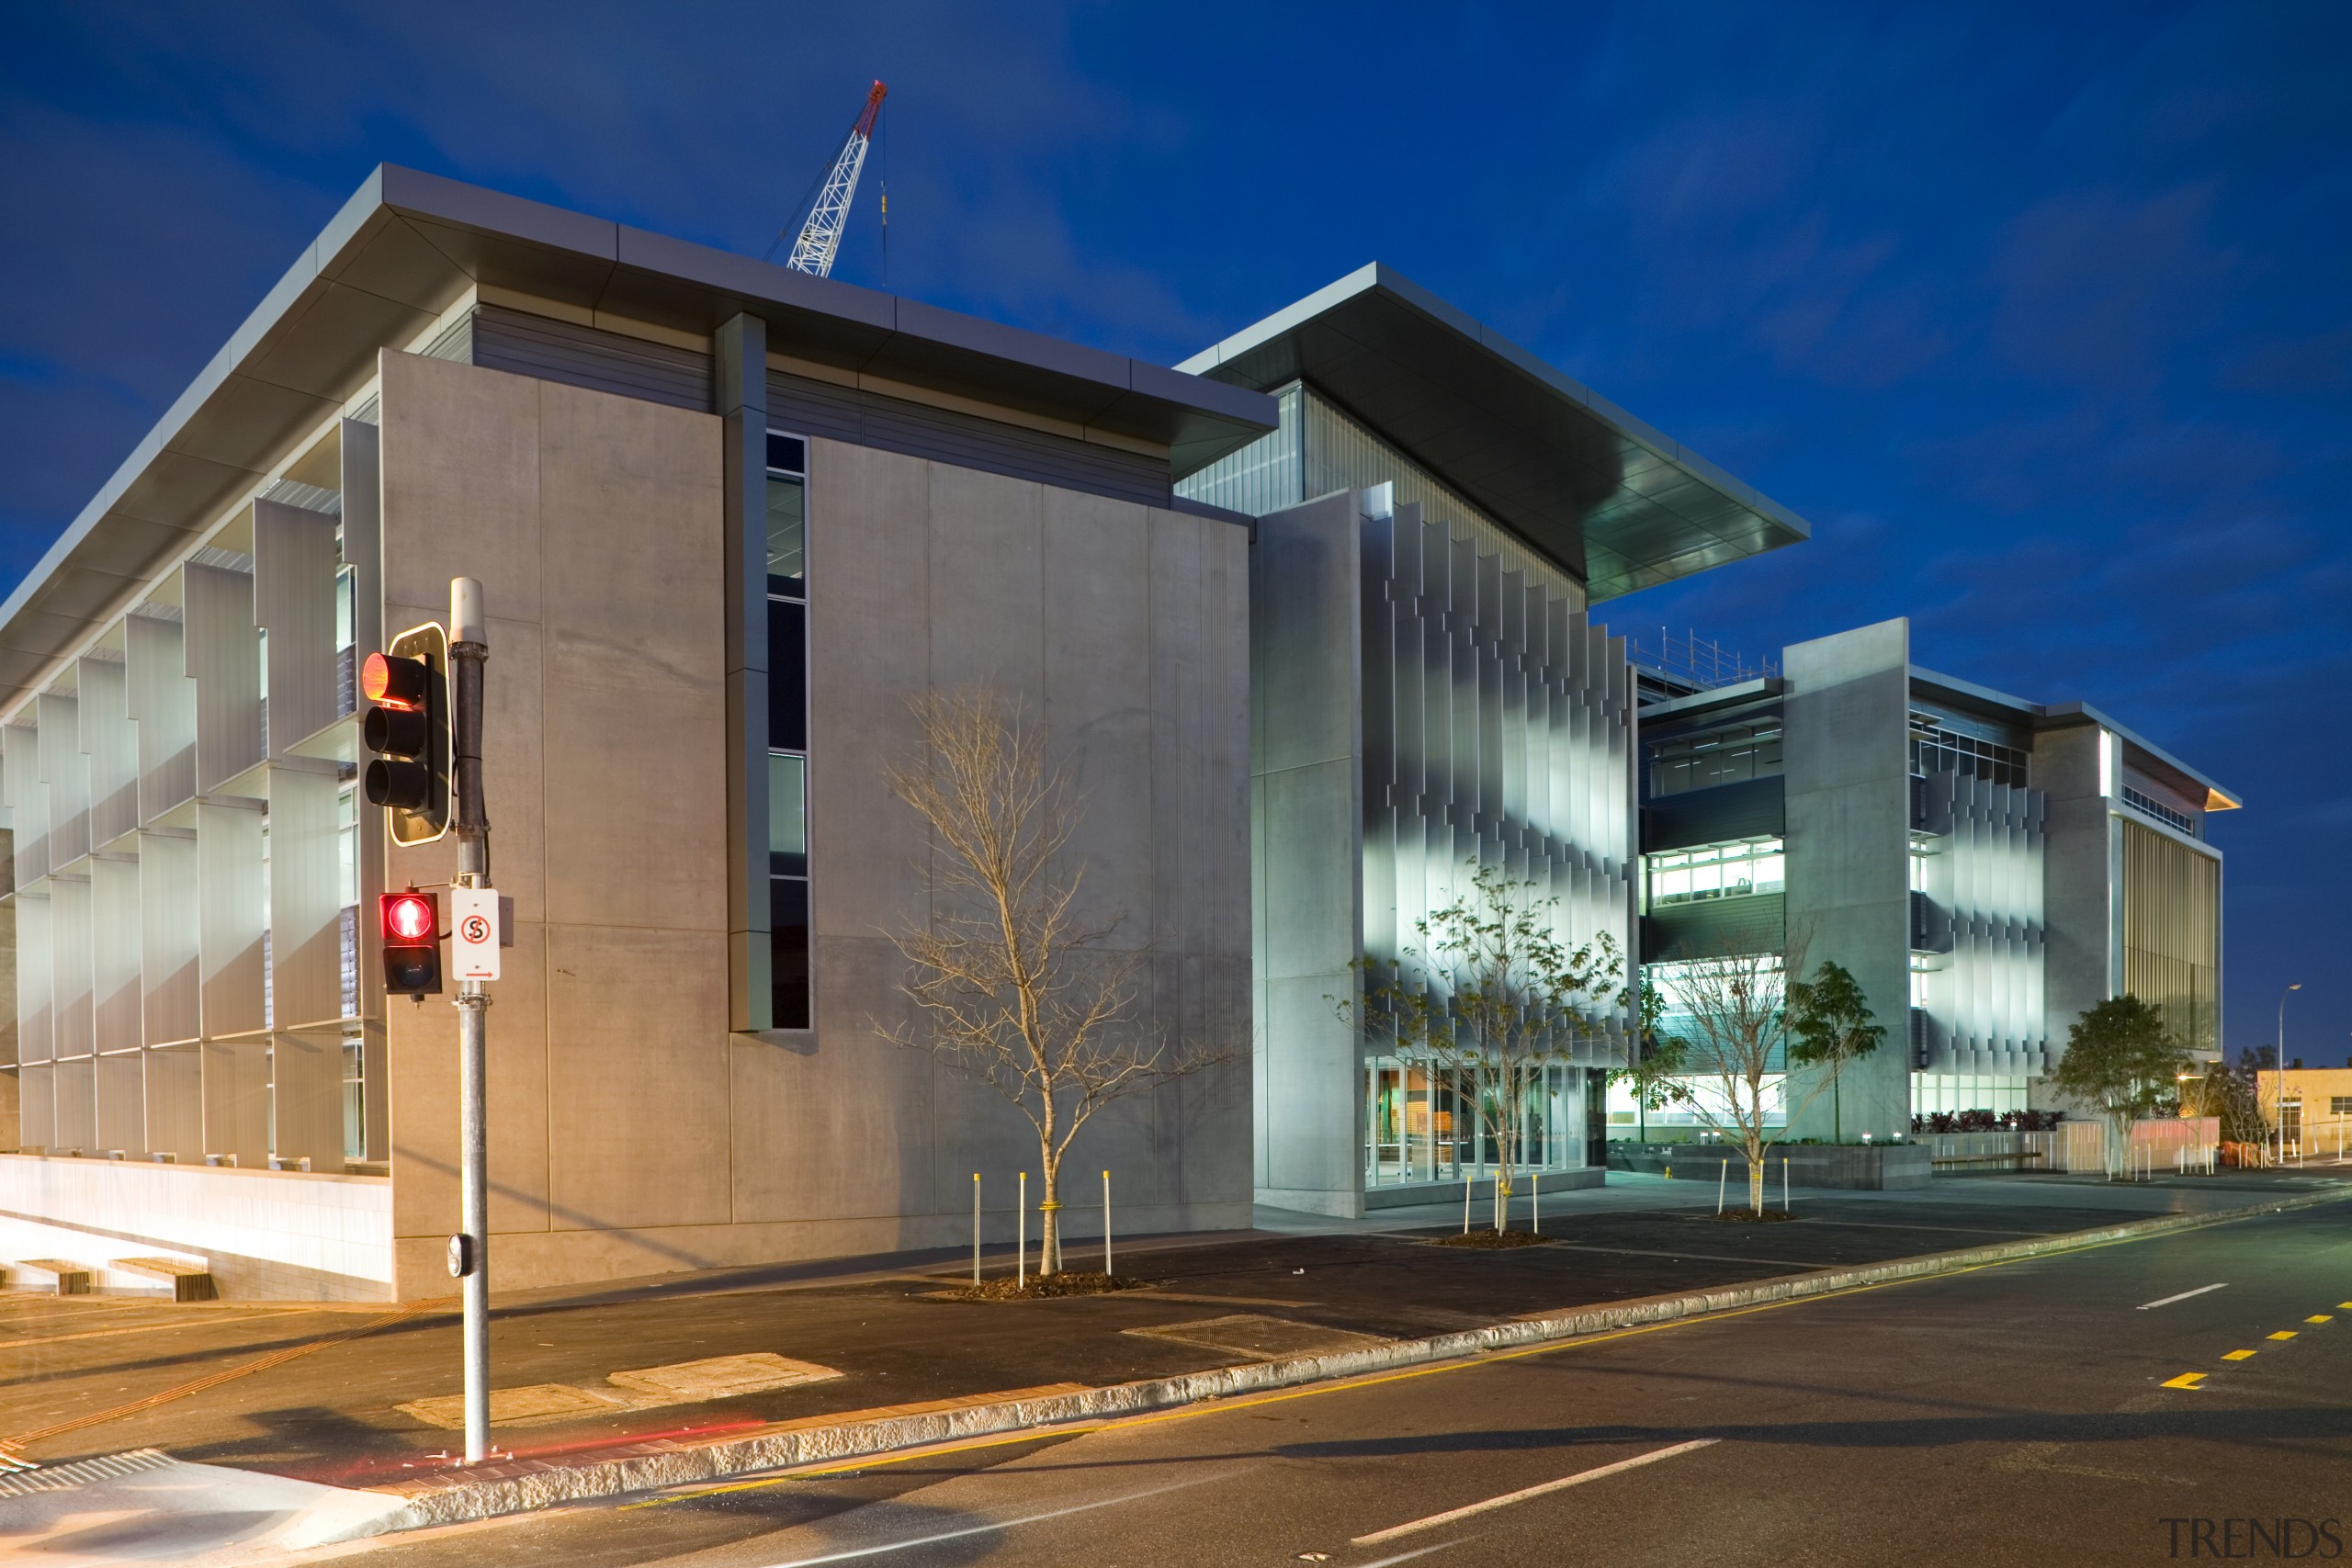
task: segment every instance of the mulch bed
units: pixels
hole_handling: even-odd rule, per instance
[[[1752,1224],[1760,1223],[1777,1223],[1795,1220],[1797,1216],[1791,1211],[1772,1209],[1758,1212],[1744,1208],[1725,1209],[1722,1213],[1702,1217],[1714,1222]]]
[[[1430,1245],[1476,1249],[1498,1249],[1544,1245],[1549,1238],[1527,1231],[1507,1230],[1498,1233],[1487,1228],[1434,1239]]]
[[[977,1287],[969,1286],[924,1293],[931,1299],[992,1302],[1048,1299],[1100,1294],[1150,1287],[1152,1281],[1136,1278],[1110,1275],[1098,1271],[1066,1271],[1046,1276],[1032,1275],[1017,1286],[1014,1277],[1004,1276],[985,1280]]]

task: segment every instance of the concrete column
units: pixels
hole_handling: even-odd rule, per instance
[[[1250,574],[1252,724],[1251,795],[1259,1043],[1254,1100],[1258,1197],[1263,1201],[1348,1217],[1363,1212],[1360,1148],[1363,1090],[1357,1031],[1337,1016],[1332,998],[1353,995],[1363,925],[1359,495],[1346,491],[1261,519]]]
[[[763,1031],[772,1025],[768,844],[766,635],[766,408],[765,321],[739,313],[714,333],[714,406],[724,424],[728,847],[730,1030]]]
[[[1787,876],[1786,917],[1789,952],[1801,950],[1806,975],[1832,961],[1852,973],[1886,1036],[1882,1048],[1848,1068],[1837,1091],[1838,1126],[1847,1139],[1867,1133],[1882,1140],[1909,1128],[1909,905],[1908,623],[1896,619],[1790,647],[1784,655]],[[1829,1136],[1833,1111],[1831,1093],[1824,1091],[1790,1125],[1791,1136]],[[1811,1075],[1792,1074],[1791,1105],[1810,1093]]]

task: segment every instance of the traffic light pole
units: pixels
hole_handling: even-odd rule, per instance
[[[465,1462],[480,1462],[489,1450],[488,1211],[486,1109],[486,996],[481,981],[464,980],[454,1001],[459,1011],[462,1226],[469,1266],[462,1280],[465,1431]],[[457,884],[468,887],[490,886],[489,829],[484,801],[481,749],[484,662],[488,655],[482,589],[478,580],[459,578],[450,581],[449,656],[454,727],[452,794],[459,856]]]

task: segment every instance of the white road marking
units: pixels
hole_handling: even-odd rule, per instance
[[[1369,1563],[1362,1564],[1358,1568],[1391,1568],[1396,1565],[1462,1544],[1464,1538],[1419,1548],[1380,1559]]]
[[[2227,1287],[2227,1282],[2220,1282],[2164,1298],[2142,1305],[2135,1310],[2144,1311],[2161,1307]]]
[[[1711,1446],[1721,1439],[1704,1438],[1685,1442],[1362,1536],[1352,1538],[1351,1545],[1371,1545],[1505,1506]]]
[[[1222,1474],[1198,1477],[1125,1495],[912,1539],[893,1541],[775,1563],[770,1568],[812,1568],[818,1565],[875,1557],[972,1536],[1006,1531],[1023,1526],[1141,1499],[1223,1478]]]

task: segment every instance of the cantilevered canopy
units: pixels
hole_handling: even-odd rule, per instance
[[[1548,556],[1585,579],[1596,602],[1805,539],[1810,525],[1392,270],[1376,262],[1203,352],[1177,368],[1261,391],[1303,379]]]

